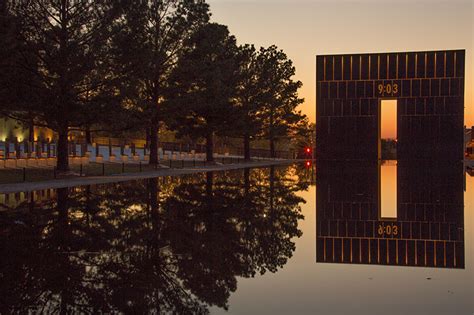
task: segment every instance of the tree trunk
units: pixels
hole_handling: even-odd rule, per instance
[[[68,128],[67,126],[63,126],[63,127],[59,129],[58,134],[57,159],[57,170],[61,172],[65,172],[69,171],[68,154]]]
[[[92,144],[92,139],[91,134],[90,127],[86,127],[85,133],[86,143],[88,144]]]
[[[207,209],[211,210],[212,209],[212,205],[213,189],[213,172],[207,172],[206,175],[206,195],[208,200],[206,201],[210,202],[209,204],[209,208]]]
[[[56,208],[58,213],[57,222],[54,226],[55,227],[52,233],[54,241],[56,239],[55,245],[60,253],[64,253],[68,251],[72,238],[68,215],[70,202],[69,199],[69,188],[57,188],[57,204]],[[56,277],[62,285],[60,291],[60,303],[59,314],[68,314],[68,310],[67,305],[71,305],[71,300],[67,290],[64,289],[67,285],[67,275],[66,271],[71,269],[71,265],[67,255],[58,255],[54,265],[59,269]]]
[[[158,182],[158,178],[151,178],[147,180],[147,186],[149,201],[149,209],[151,212],[151,216],[153,216],[153,214],[159,210],[159,202],[158,193],[159,187]]]
[[[146,128],[145,133],[146,131],[145,141],[146,141],[145,145],[145,149],[149,149],[150,145],[150,129],[148,128]]]
[[[63,228],[68,226],[68,220],[69,196],[68,198],[69,193],[69,189],[67,188],[58,188],[57,191],[57,203],[58,217],[58,221],[62,223]]]
[[[94,204],[91,197],[92,195],[91,189],[91,185],[87,185],[85,188],[85,210],[87,218],[87,223],[90,224],[91,215],[93,214],[94,210]]]
[[[160,125],[156,122],[152,122],[152,126],[150,128],[150,155],[149,164],[153,165],[157,165],[159,163],[158,154],[158,125]]]
[[[148,200],[149,205],[147,209],[150,220],[151,226],[152,231],[153,231],[152,235],[152,239],[151,239],[154,244],[158,244],[162,242],[160,238],[161,234],[162,222],[163,222],[162,217],[160,214],[160,191],[159,182],[158,178],[150,178],[147,182],[147,186],[149,201]]]
[[[270,139],[270,150],[271,158],[275,158],[276,156],[275,146],[275,142],[274,139]]]
[[[249,168],[245,168],[244,171],[244,196],[247,197],[249,193],[250,187],[250,172]]]
[[[247,134],[245,134],[244,137],[244,158],[246,161],[250,161],[251,160],[250,151],[250,136]]]
[[[208,162],[212,162],[214,161],[213,154],[213,133],[211,132],[209,132],[206,138],[206,159]]]
[[[272,166],[270,168],[269,184],[270,184],[269,188],[270,192],[270,211],[273,215],[274,205],[275,183],[275,168],[276,167]]]
[[[273,127],[274,129],[273,123],[274,125],[273,112],[273,108],[270,113],[269,132],[270,148],[270,152],[271,158],[275,158],[275,149],[274,136],[274,132]]]
[[[32,143],[35,141],[34,136],[34,124],[32,119],[29,123],[29,134],[28,141]]]

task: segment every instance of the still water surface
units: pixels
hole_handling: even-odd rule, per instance
[[[473,234],[474,180],[458,165],[435,165],[416,167],[388,163],[383,165],[318,165],[317,169],[298,165],[285,168],[271,168],[212,173],[27,193],[0,195],[0,313],[69,313],[280,314],[474,314]],[[388,208],[390,218],[383,216]]]

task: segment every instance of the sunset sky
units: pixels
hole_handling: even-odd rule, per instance
[[[285,51],[294,62],[297,70],[296,78],[302,81],[304,85],[300,95],[305,98],[305,102],[300,109],[308,115],[311,121],[315,121],[315,55],[322,54],[439,50],[456,49],[466,49],[465,123],[468,127],[474,125],[473,83],[473,66],[472,57],[474,26],[473,20],[474,12],[473,0],[350,0],[208,0],[213,16],[212,21],[228,25],[231,33],[236,36],[239,44],[251,43],[259,47],[274,44]]]

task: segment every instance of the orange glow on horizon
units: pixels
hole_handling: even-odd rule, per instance
[[[235,35],[239,44],[253,44],[257,47],[275,45],[284,50],[296,67],[296,78],[304,83],[299,95],[306,100],[299,108],[306,114],[311,122],[315,122],[316,112],[316,85],[315,66],[316,55],[404,51],[423,51],[457,49],[466,49],[465,86],[465,125],[469,127],[474,125],[473,76],[473,59],[472,54],[474,25],[473,21],[474,9],[471,1],[458,0],[401,2],[397,1],[373,1],[369,0],[347,1],[293,0],[271,1],[267,0],[209,0],[213,21],[228,25],[231,33]],[[335,23],[335,21],[344,21],[344,23]]]
[[[397,139],[397,100],[382,100],[380,105],[381,107],[381,139]]]

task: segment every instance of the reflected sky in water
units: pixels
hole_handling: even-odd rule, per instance
[[[362,261],[320,261],[320,246],[317,239],[330,238],[362,239],[371,236],[357,234],[357,229],[337,230],[337,236],[329,228],[326,236],[321,226],[325,221],[330,228],[333,220],[346,220],[347,227],[354,221],[372,221],[377,228],[379,204],[382,200],[380,171],[377,165],[345,168],[334,165],[318,165],[318,170],[298,166],[211,173],[171,178],[166,178],[18,194],[0,195],[0,297],[0,313],[57,313],[61,312],[98,313],[265,314],[472,314],[474,290],[472,239],[474,199],[474,179],[456,167],[432,167],[420,175],[419,169],[398,165],[397,203],[417,202],[424,204],[423,222],[436,219],[428,214],[430,207],[441,204],[464,204],[464,212],[452,217],[449,207],[438,211],[437,221],[446,218],[459,225],[455,227],[461,236],[464,265],[457,268],[434,268],[379,264],[367,264]],[[358,203],[359,208],[365,203],[370,210],[365,216],[352,212],[344,212],[345,205]],[[410,220],[417,222],[419,214],[412,217],[408,208],[397,213],[397,225]],[[406,240],[400,224],[400,235],[377,235],[375,230],[373,237],[396,241]],[[329,206],[337,209],[339,203],[343,207],[340,213],[327,211]],[[442,242],[443,234],[430,231],[430,237],[435,234]],[[421,185],[431,177],[430,185]]]
[[[460,179],[458,169],[455,165],[454,171],[442,167],[438,169],[438,174],[443,171],[454,176],[455,189],[464,197],[464,208],[465,269],[461,269],[355,264],[347,263],[316,263],[317,251],[315,240],[317,239],[316,196],[328,198],[327,194],[316,193],[317,186],[310,186],[308,191],[303,191],[298,194],[308,202],[302,208],[305,219],[300,222],[299,227],[303,232],[303,236],[295,241],[296,249],[294,255],[284,269],[275,274],[268,274],[256,279],[240,279],[239,290],[230,298],[231,314],[399,314],[472,314],[474,310],[474,275],[472,267],[473,257],[472,244],[473,240],[474,178],[461,172]],[[349,187],[367,190],[367,181],[377,181],[377,165],[368,166],[368,170],[372,173],[372,179],[367,177],[367,165],[364,176],[355,174],[361,169],[350,165],[343,167],[336,165],[324,166],[318,165],[318,173],[330,176],[323,180],[326,184],[343,178]],[[421,166],[409,167],[404,168],[404,175],[411,179],[412,185],[419,185],[411,197],[415,198],[426,186],[426,181],[422,186],[420,174],[428,174],[431,169],[423,170]],[[213,309],[215,314],[227,314],[224,311]],[[321,184],[318,175],[318,190]],[[347,182],[355,182],[354,186]],[[408,183],[403,178],[402,183]],[[390,181],[394,179],[381,179]],[[354,194],[360,198],[359,193]]]

